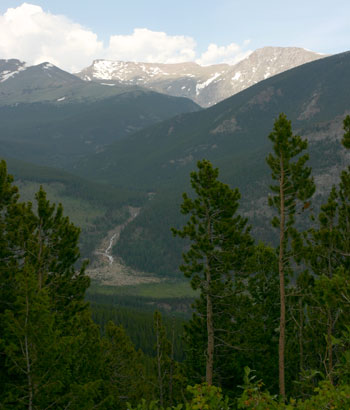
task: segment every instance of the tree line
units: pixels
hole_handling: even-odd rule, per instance
[[[275,214],[271,221],[279,241],[276,248],[254,241],[248,221],[238,213],[240,192],[219,181],[219,171],[207,160],[200,161],[191,176],[192,194],[184,194],[181,209],[188,222],[181,228],[173,228],[173,234],[190,240],[180,268],[199,295],[193,305],[193,316],[184,326],[184,361],[175,360],[176,327],[166,329],[159,313],[155,312],[153,321],[154,337],[153,356],[136,349],[123,328],[109,320],[102,334],[91,318],[90,308],[83,298],[90,282],[84,272],[86,264],[79,262],[79,230],[64,216],[62,206],[51,205],[42,189],[36,194],[36,204],[19,202],[18,192],[2,160],[0,169],[0,408],[7,409],[166,409],[314,409],[329,408],[348,409],[350,405],[350,289],[349,284],[350,240],[350,168],[344,170],[317,214],[313,211],[312,198],[316,190],[311,170],[307,165],[307,141],[293,134],[290,121],[281,113],[269,137],[273,150],[267,158],[273,180],[268,201]],[[350,116],[344,120],[344,148],[350,148]],[[299,229],[298,218],[310,213],[312,226],[306,230]]]

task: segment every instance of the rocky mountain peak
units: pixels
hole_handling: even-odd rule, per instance
[[[265,47],[256,50],[243,60],[234,65],[222,64],[203,66],[193,62],[170,64],[100,60],[96,60],[89,66],[76,75],[84,80],[114,84],[137,85],[170,95],[190,98],[204,107],[208,107],[245,89],[267,78],[302,64],[316,60],[325,56],[305,49],[294,47]]]
[[[17,59],[4,59],[0,60],[0,83],[4,82],[6,81],[20,72],[25,70],[27,67],[26,63]]]

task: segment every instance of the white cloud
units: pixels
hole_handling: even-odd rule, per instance
[[[244,47],[249,44],[249,41],[245,41],[242,47],[235,43],[232,43],[226,46],[219,46],[215,44],[211,43],[206,51],[195,61],[199,64],[204,65],[208,65],[220,63],[234,64],[240,61],[248,56],[253,51],[249,50],[244,50]]]
[[[70,72],[76,72],[91,64],[92,60],[104,58],[115,60],[172,63],[196,60],[196,43],[193,38],[181,35],[169,35],[164,32],[157,32],[144,28],[136,28],[131,35],[112,35],[107,46],[100,41],[96,33],[70,20],[66,16],[54,15],[45,11],[39,6],[27,3],[23,3],[20,7],[10,8],[2,15],[0,13],[0,58],[18,58],[30,64],[37,64],[48,61]],[[245,57],[250,51],[243,51],[247,45],[246,41],[242,47],[234,43],[224,46],[210,44],[207,50],[195,61],[204,65],[223,62],[234,63]]]
[[[150,62],[172,63],[188,61],[193,61],[195,57],[195,50],[196,44],[194,40],[190,37],[183,36],[179,35],[175,36],[170,36],[163,32],[156,32],[143,28],[136,28],[131,35],[117,35],[111,36],[109,46],[107,52],[108,59]]]
[[[78,24],[71,21],[64,16],[54,15],[43,11],[41,7],[25,3],[16,8],[11,8],[6,11],[4,15],[0,15],[0,58],[18,58],[32,64],[37,64],[48,60],[66,70],[73,71],[82,67],[90,64],[92,59],[104,51],[102,41],[98,41],[96,34]]]

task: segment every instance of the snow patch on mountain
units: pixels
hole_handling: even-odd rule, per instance
[[[27,68],[26,64],[23,62],[18,62],[15,69],[6,69],[2,71],[0,71],[0,82],[4,82],[11,78],[22,71],[26,70]],[[10,60],[4,60],[7,62]]]
[[[54,68],[54,65],[48,62],[43,64],[43,69],[47,70],[51,68]]]
[[[208,107],[245,89],[265,79],[297,66],[325,57],[325,55],[300,48],[292,47],[265,47],[255,51],[235,65],[223,64],[208,66],[201,66],[195,63],[160,64],[154,63],[144,63],[102,60],[95,60],[91,66],[75,74],[84,80],[101,82],[101,80],[112,82],[116,84],[137,85],[170,95],[190,98],[204,107]]]
[[[234,77],[232,77],[233,82],[234,81],[237,81],[241,76],[241,72],[239,71],[235,73]]]
[[[217,78],[222,74],[220,73],[215,73],[213,76],[204,82],[202,83],[198,83],[196,86],[196,95],[199,95],[200,90],[208,86],[209,85]]]

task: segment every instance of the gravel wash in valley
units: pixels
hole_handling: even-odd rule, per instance
[[[109,231],[105,238],[101,242],[99,246],[94,253],[97,257],[91,266],[91,267],[86,270],[87,275],[92,279],[98,281],[99,285],[112,286],[125,286],[149,283],[156,283],[162,280],[143,272],[137,271],[125,265],[121,259],[112,255],[112,249],[118,241],[122,231],[130,222],[136,218],[140,211],[141,208],[129,207],[130,216],[125,223],[117,226],[113,229]]]

